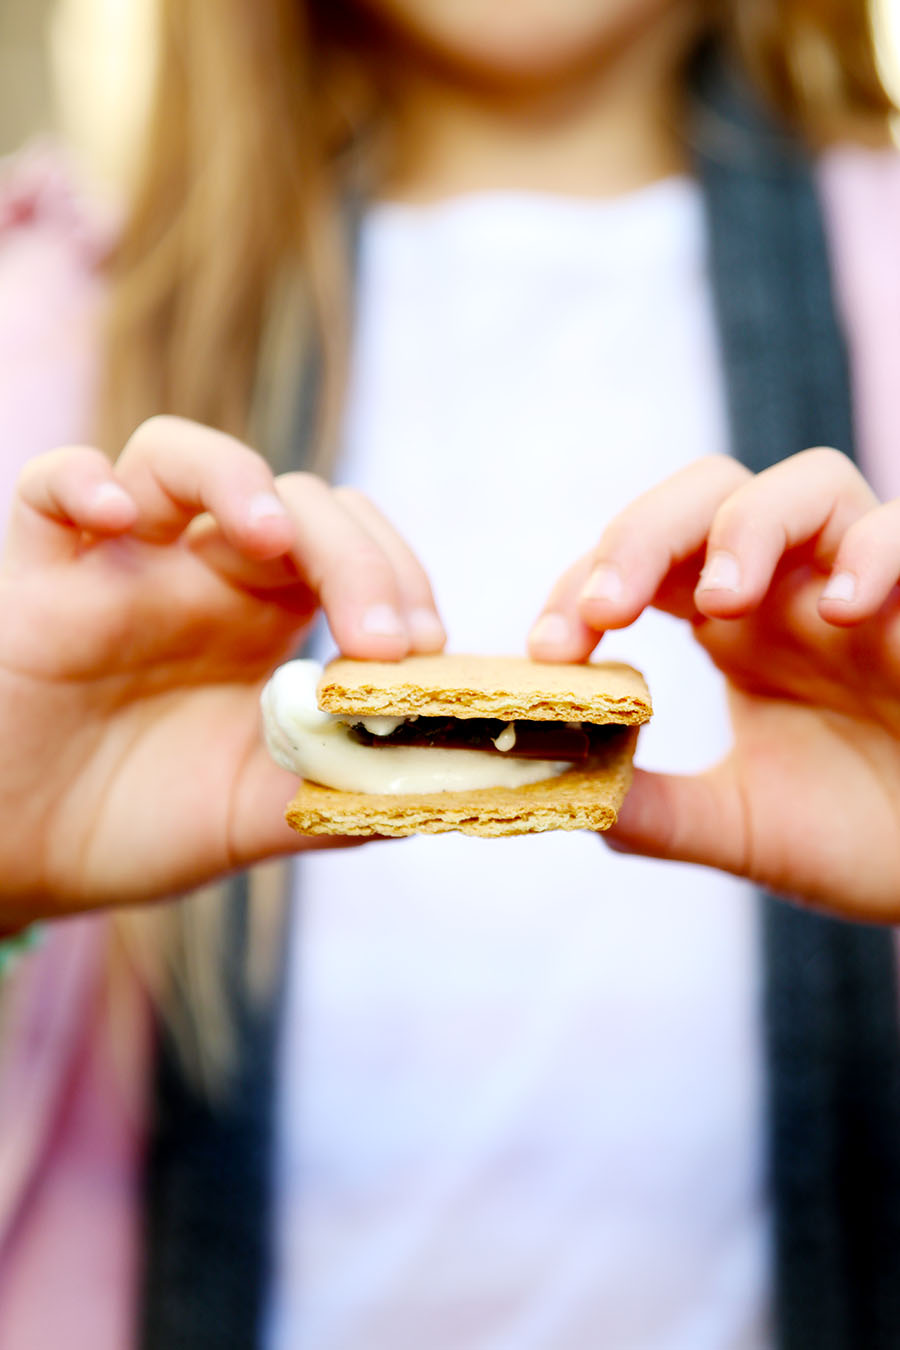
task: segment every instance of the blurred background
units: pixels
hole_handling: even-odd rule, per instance
[[[0,156],[35,137],[48,134],[63,135],[92,175],[108,186],[127,181],[131,146],[139,129],[153,74],[153,0],[0,0]]]
[[[152,76],[153,62],[153,0],[0,0],[0,156],[36,136],[49,133],[62,134],[84,163],[88,173],[104,185],[113,188],[128,181],[132,145],[139,131]],[[895,95],[900,95],[900,0],[871,0],[886,77]]]

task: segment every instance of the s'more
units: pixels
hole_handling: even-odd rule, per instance
[[[544,664],[517,657],[439,654],[383,663],[339,658],[324,668],[308,660],[291,661],[276,671],[261,695],[266,742],[276,761],[303,779],[285,814],[290,826],[305,835],[403,835],[456,831],[488,838],[556,830],[605,830],[613,824],[631,781],[637,729],[652,716],[650,695],[641,673],[622,663]]]

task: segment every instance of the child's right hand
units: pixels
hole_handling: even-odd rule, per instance
[[[42,917],[102,904],[129,903],[179,891],[269,856],[309,847],[282,820],[294,779],[272,763],[260,740],[258,695],[273,667],[292,654],[320,604],[343,653],[377,660],[440,649],[445,638],[425,573],[395,531],[362,495],[299,473],[274,480],[263,459],[234,439],[186,421],[156,417],[137,430],[115,467],[96,449],[65,449],[31,461],[18,484],[0,577],[0,931]]]

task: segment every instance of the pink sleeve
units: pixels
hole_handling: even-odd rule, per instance
[[[839,300],[846,324],[850,348],[860,459],[869,479],[883,497],[900,497],[900,153],[893,150],[872,151],[848,146],[832,151],[822,159],[820,181],[827,213]]]
[[[97,360],[97,328],[104,290],[97,266],[112,239],[111,225],[75,193],[74,176],[59,151],[37,146],[0,165],[0,534],[7,516],[16,476],[28,458],[56,446],[89,439]]]

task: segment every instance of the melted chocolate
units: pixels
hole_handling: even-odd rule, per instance
[[[408,746],[479,750],[518,758],[585,763],[593,756],[616,734],[622,731],[621,726],[547,721],[514,721],[515,745],[507,751],[500,751],[493,743],[509,723],[500,719],[479,718],[463,719],[440,717],[419,717],[399,725],[389,736],[376,736],[360,724],[351,726],[349,733],[354,740],[368,746]]]

